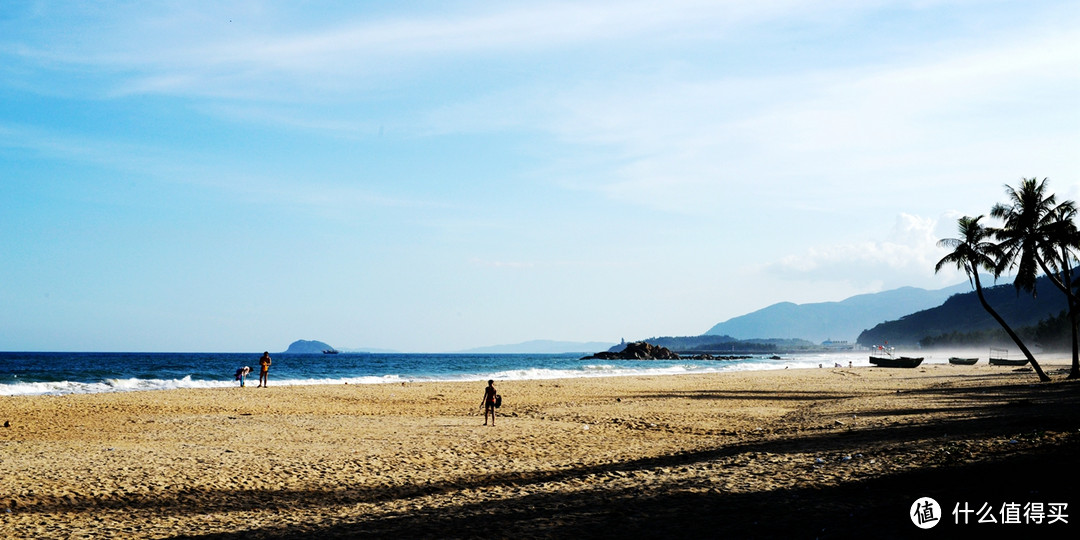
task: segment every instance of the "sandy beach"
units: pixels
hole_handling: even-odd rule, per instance
[[[702,375],[496,382],[504,401],[495,427],[484,426],[480,406],[484,382],[206,389],[0,398],[0,462],[0,538],[139,538],[572,537],[668,537],[679,535],[804,538],[869,536],[906,538],[929,533],[1075,537],[1080,514],[1075,486],[1063,480],[1063,471],[1074,469],[1080,448],[1080,385],[1064,379],[1065,361],[1045,366],[1056,382],[1040,384],[1029,370],[986,366],[926,365],[915,369],[839,368],[745,372]],[[1069,524],[957,524],[950,513],[957,503],[1068,503]],[[934,497],[944,509],[940,527],[926,532],[914,526],[908,508],[921,496]]]

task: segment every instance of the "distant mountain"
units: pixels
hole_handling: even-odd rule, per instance
[[[544,340],[534,340],[516,344],[488,346],[465,350],[459,352],[470,354],[551,354],[596,352],[606,350],[615,344],[608,342],[575,342]]]
[[[828,340],[852,340],[863,331],[882,322],[940,305],[952,295],[971,290],[969,283],[965,282],[954,286],[937,290],[928,290],[912,287],[904,287],[878,293],[858,295],[838,302],[799,304],[787,302],[778,303],[754,312],[717,324],[707,331],[704,335],[727,335],[740,339],[767,338],[803,339],[818,343]]]
[[[934,337],[955,332],[964,333],[999,329],[1000,325],[986,312],[979,301],[976,293],[972,291],[952,296],[940,306],[911,313],[898,319],[881,323],[861,333],[857,339],[859,344],[869,346],[881,344],[887,340],[889,344],[911,346],[926,337]],[[984,289],[984,296],[992,308],[1016,331],[1035,325],[1067,309],[1065,298],[1044,275],[1037,280],[1036,289],[1040,294],[1036,297],[1024,292],[1018,293],[1014,285],[1006,284]]]
[[[703,335],[701,336],[667,336],[646,338],[642,341],[651,345],[665,348],[681,354],[697,354],[706,353],[715,354],[734,353],[743,354],[748,353],[785,352],[815,350],[823,350],[820,345],[799,339],[757,339],[741,340],[725,335]],[[626,342],[609,348],[606,352],[615,353],[622,352],[627,346]]]
[[[298,340],[289,345],[288,349],[283,353],[288,354],[320,354],[325,350],[334,349],[330,345],[320,341]]]

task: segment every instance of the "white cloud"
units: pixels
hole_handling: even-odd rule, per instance
[[[246,203],[252,202],[333,211],[345,216],[361,207],[428,209],[446,207],[445,203],[420,197],[394,195],[376,183],[317,181],[306,178],[300,180],[268,170],[254,172],[250,163],[225,159],[208,151],[194,151],[160,147],[146,143],[119,142],[69,134],[33,127],[0,123],[0,148],[15,148],[53,160],[95,165],[123,173],[127,178],[172,184],[182,184],[198,186]]]
[[[764,270],[777,279],[818,282],[840,282],[850,284],[853,289],[867,292],[906,285],[943,286],[955,283],[959,276],[947,272],[942,276],[934,277],[933,266],[946,253],[936,246],[941,237],[939,223],[950,218],[952,213],[937,219],[901,213],[896,216],[894,224],[883,238],[847,243],[813,246],[798,254],[787,256],[765,266]]]
[[[313,92],[339,94],[380,87],[372,78],[412,77],[411,70],[439,68],[449,63],[522,53],[548,52],[581,45],[642,38],[680,39],[684,35],[716,34],[739,25],[800,10],[800,2],[709,2],[686,0],[674,2],[562,2],[460,5],[439,15],[388,16],[357,12],[316,21],[304,10],[294,11],[287,5],[270,8],[261,5],[213,3],[214,10],[185,5],[102,10],[87,8],[72,10],[81,32],[44,36],[29,44],[0,39],[0,52],[40,65],[60,69],[101,69],[120,76],[122,82],[113,95],[150,93],[257,98],[294,99]],[[72,16],[66,12],[41,14],[41,18]]]
[[[705,83],[666,80],[660,86],[619,91],[607,86],[590,96],[569,95],[565,101],[586,100],[563,108],[551,130],[571,142],[615,146],[630,164],[619,167],[617,175],[597,179],[605,193],[646,204],[681,206],[693,201],[709,207],[730,198],[730,188],[752,177],[738,191],[775,182],[789,187],[786,194],[793,205],[827,195],[826,204],[869,202],[865,188],[889,184],[906,192],[947,189],[954,195],[985,183],[988,177],[1009,181],[1014,170],[1034,164],[1063,173],[1077,172],[1077,162],[1066,149],[1080,143],[1075,124],[1059,123],[1059,116],[1077,117],[1074,97],[1080,93],[1080,33],[1033,38],[1021,31],[1022,38],[987,49],[954,52],[942,60],[931,53],[900,66],[872,66],[752,80],[720,79]],[[1040,95],[1040,104],[1031,104],[1031,94]]]

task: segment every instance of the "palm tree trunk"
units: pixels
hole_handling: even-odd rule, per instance
[[[1078,321],[1077,299],[1072,290],[1071,270],[1067,252],[1062,248],[1062,280],[1057,279],[1054,273],[1050,272],[1043,260],[1038,258],[1039,264],[1043,271],[1054,285],[1065,294],[1067,301],[1068,316],[1070,324],[1070,337],[1072,365],[1068,379],[1080,378],[1080,344],[1078,344]]]
[[[1067,297],[1069,301],[1068,305],[1071,335],[1072,357],[1072,361],[1070,373],[1067,378],[1072,379],[1080,378],[1080,341],[1078,341],[1078,324],[1080,324],[1080,317],[1078,317],[1076,296],[1072,293],[1072,285],[1071,270],[1066,262],[1066,268],[1063,273],[1066,289],[1069,293]]]
[[[977,295],[983,307],[1002,327],[1029,361],[1037,374],[1041,382],[1047,382],[1051,380],[1044,372],[1031,353],[1015,333],[995,310],[989,305],[984,296],[978,274],[977,269],[973,269],[972,273],[976,287]]]
[[[1063,269],[1062,273],[1068,304],[1067,306],[1070,324],[1071,338],[1072,363],[1070,373],[1067,378],[1072,379],[1080,378],[1080,342],[1078,342],[1078,323],[1077,300],[1072,290],[1071,263],[1069,262],[1067,253],[1063,248]]]

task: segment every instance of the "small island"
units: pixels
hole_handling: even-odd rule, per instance
[[[338,352],[332,346],[324,342],[311,340],[298,340],[289,345],[287,350],[282,354],[322,354],[327,351],[331,351]]]

